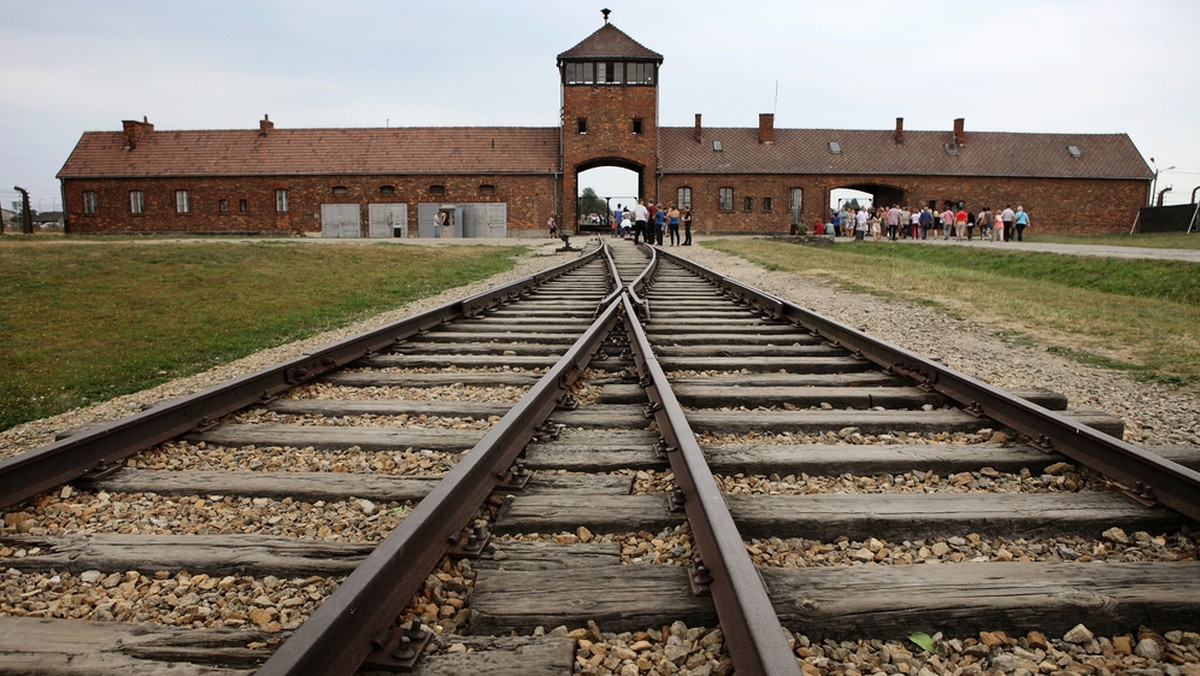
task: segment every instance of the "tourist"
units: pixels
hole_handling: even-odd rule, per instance
[[[1023,206],[1019,205],[1014,216],[1014,223],[1016,230],[1016,237],[1017,241],[1023,241],[1023,233],[1025,229],[1029,224],[1029,215],[1023,210]]]
[[[1010,205],[1006,205],[1005,209],[1001,213],[1001,219],[1003,223],[1002,240],[1005,241],[1011,241],[1013,234],[1013,224],[1015,217],[1015,215]]]

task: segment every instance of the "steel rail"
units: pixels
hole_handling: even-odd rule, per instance
[[[1102,432],[902,348],[785,301],[685,259],[666,253],[669,259],[710,280],[732,296],[754,306],[766,314],[791,322],[842,346],[858,356],[916,381],[923,388],[939,392],[963,405],[971,413],[992,418],[1027,436],[1036,447],[1048,452],[1058,452],[1126,486],[1134,497],[1144,504],[1160,503],[1194,520],[1200,520],[1200,473],[1144,449]]]
[[[123,419],[89,428],[29,452],[0,461],[0,508],[10,507],[42,492],[87,475],[115,469],[123,458],[192,430],[212,424],[222,416],[258,402],[268,401],[291,388],[368,355],[384,350],[395,343],[461,316],[474,316],[487,309],[519,298],[545,282],[589,263],[601,252],[597,249],[553,268],[395,322],[279,364],[181,398],[167,401]]]
[[[600,247],[606,261],[613,288],[610,292],[597,306],[596,315],[597,315],[612,303],[624,292],[624,284],[621,279],[619,271],[613,258],[610,246],[606,242],[601,242]]]
[[[634,357],[665,445],[664,449],[673,471],[677,486],[674,502],[682,500],[701,559],[692,572],[693,584],[705,585],[711,594],[735,670],[740,674],[800,675],[801,670],[756,567],[748,554],[741,536],[681,405],[671,389],[664,371],[654,354],[647,335],[635,318],[633,299],[626,298],[626,324]]]
[[[620,317],[621,303],[612,303],[554,366],[522,398],[415,507],[385,539],[260,668],[257,676],[321,674],[327,676],[355,673],[366,658],[387,641],[380,640],[381,631],[386,633],[445,553],[450,544],[473,517],[541,425],[569,391]]]

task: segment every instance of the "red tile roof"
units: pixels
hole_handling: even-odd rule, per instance
[[[146,131],[133,149],[126,149],[124,132],[85,132],[57,176],[61,179],[180,176],[326,175],[487,173],[491,174],[554,173],[558,167],[559,128],[486,127],[271,129],[263,136],[257,129],[229,130]]]
[[[85,132],[57,176],[61,179],[151,177],[445,174],[553,174],[559,170],[559,129],[522,127],[424,127],[388,128],[269,129],[265,136],[255,129],[233,130],[145,131],[132,150],[126,149],[124,132]],[[904,131],[904,144],[896,144],[892,130],[774,129],[775,143],[759,144],[757,128],[704,128],[698,144],[691,127],[664,127],[660,129],[660,167],[664,173],[923,175],[1130,179],[1150,180],[1153,174],[1127,134],[968,132],[956,155],[947,154],[945,145],[954,141],[953,132]],[[830,141],[838,143],[840,153],[830,152]],[[1072,157],[1067,146],[1077,147],[1080,157]],[[713,150],[713,141],[721,141],[722,151]]]
[[[661,63],[663,59],[661,55],[645,47],[611,24],[606,24],[570,49],[559,54],[557,59],[614,59],[637,60],[653,60]]]
[[[955,156],[946,152],[946,144],[954,143],[953,131],[903,131],[904,143],[896,144],[893,130],[774,129],[774,144],[759,144],[757,128],[703,128],[699,143],[694,138],[694,127],[665,127],[660,129],[660,166],[665,173],[937,175],[1066,178],[1149,179],[1154,176],[1127,134],[967,132]],[[1081,154],[1073,158],[1067,146],[1075,146]],[[830,142],[836,142],[841,153],[831,152]],[[723,150],[714,152],[713,141],[719,141]]]

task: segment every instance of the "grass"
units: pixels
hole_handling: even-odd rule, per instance
[[[270,347],[319,333],[511,268],[522,247],[465,246],[431,247],[394,244],[336,245],[273,241],[260,242],[140,240],[78,241],[4,237],[0,245],[0,429],[153,386]]]
[[[934,306],[940,311],[981,321],[994,327],[999,335],[1018,335],[1082,363],[1124,370],[1139,380],[1192,385],[1200,382],[1200,265],[1185,262],[1074,256],[1026,251],[1001,251],[960,247],[897,245],[869,242],[842,242],[820,248],[767,240],[749,239],[708,242],[708,246],[742,257],[770,269],[790,271],[828,283],[860,288],[877,295]]]
[[[1025,232],[1025,238],[1030,241],[1050,243],[1083,244],[1153,248],[1200,249],[1200,233],[1170,233],[1079,235],[1053,234],[1034,231]]]

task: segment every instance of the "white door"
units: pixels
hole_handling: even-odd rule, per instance
[[[407,204],[385,203],[375,203],[369,205],[369,237],[374,238],[382,238],[399,237],[404,238],[408,237]]]
[[[477,232],[479,236],[484,236],[492,238],[505,238],[507,235],[507,203],[488,203],[486,206],[487,220],[487,227],[484,233],[477,225]]]
[[[334,238],[357,238],[361,236],[360,229],[360,206],[356,204],[321,204],[322,222],[322,236]]]

